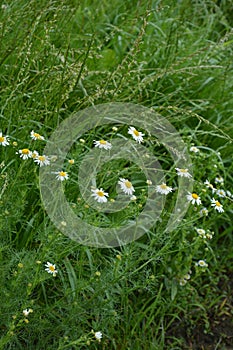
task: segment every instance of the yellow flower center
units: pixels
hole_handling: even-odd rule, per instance
[[[66,176],[66,172],[61,171],[59,174],[60,176],[65,177]]]
[[[29,152],[29,149],[22,149],[22,154],[26,155],[29,154],[30,150]]]
[[[37,133],[32,134],[37,138],[39,138],[37,139],[41,138],[41,135]]]
[[[0,141],[2,144],[5,140],[5,138],[4,137],[0,137]]]
[[[160,184],[161,189],[166,189],[167,187],[167,185],[166,184],[162,184],[161,186]]]
[[[132,186],[131,182],[127,180],[126,182],[125,180],[125,185],[127,188],[131,188]]]
[[[100,140],[99,143],[103,145],[106,145],[107,143],[108,142],[104,140]]]
[[[189,172],[188,171],[188,169],[180,169],[180,172],[185,173]]]
[[[104,192],[102,191],[97,191],[97,195],[101,197],[103,197],[104,196]]]
[[[195,193],[193,193],[192,196],[193,199],[198,199],[198,195]]]
[[[137,137],[141,134],[135,129],[136,130],[133,130],[134,135]]]
[[[221,205],[219,201],[216,201],[215,204],[216,206],[220,207]]]
[[[54,266],[50,266],[49,269],[50,271],[54,272],[55,270]]]
[[[43,160],[44,162],[46,158],[44,157],[46,156],[39,156],[38,159],[43,162]]]

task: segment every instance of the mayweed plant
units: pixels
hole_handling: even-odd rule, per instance
[[[73,349],[186,349],[187,348],[232,348],[232,248],[233,178],[232,153],[233,149],[232,96],[232,78],[230,68],[232,60],[232,6],[225,1],[198,1],[189,6],[186,2],[141,2],[139,6],[131,1],[95,2],[65,0],[60,3],[53,0],[45,2],[19,0],[15,2],[3,2],[0,9],[1,47],[0,72],[1,78],[0,151],[0,266],[1,286],[0,349],[49,349],[53,350]],[[71,124],[68,139],[61,133],[56,133],[61,145],[50,154],[45,152],[53,143],[53,136],[63,122],[79,111],[116,101],[144,106],[159,116],[155,123],[158,136],[148,130],[144,116],[135,124],[133,118],[123,125],[120,120],[125,114],[116,109],[116,114],[99,115],[99,119],[107,116],[109,124],[95,124],[89,130],[80,128],[78,138]],[[73,226],[76,217],[93,230],[92,241],[99,243],[98,228],[104,228],[107,233],[108,243],[113,241],[112,231],[135,222],[144,234],[124,245],[90,245],[87,237],[82,236],[82,227]],[[176,163],[170,154],[179,154],[179,148],[162,142],[159,131],[166,131],[165,119],[172,124],[183,141],[190,161],[186,162],[185,157]],[[159,216],[149,229],[143,226],[140,216],[148,205],[148,198],[152,192],[155,197],[149,204]],[[55,224],[42,199],[41,174],[47,173],[47,191],[54,211],[59,207]],[[53,191],[53,183],[65,197],[72,213],[68,215],[66,206],[60,208],[59,199]],[[121,157],[115,141],[120,140],[128,158]],[[179,195],[188,211],[182,216],[182,209],[175,202]],[[60,157],[65,143],[66,155],[61,164]],[[71,238],[81,237],[82,244]],[[174,135],[167,133],[167,138],[173,140]],[[145,173],[145,163],[151,172]]]

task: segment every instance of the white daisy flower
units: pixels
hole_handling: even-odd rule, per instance
[[[143,142],[143,136],[144,136],[146,135],[141,132],[137,130],[133,127],[131,127],[133,126],[129,127],[128,132],[128,134],[132,135],[133,139],[139,143]]]
[[[186,274],[185,274],[183,278],[187,280],[189,280],[191,277],[189,273],[188,273]]]
[[[4,147],[8,145],[9,145],[9,138],[6,134],[6,136],[3,136],[2,132],[0,132],[0,145],[4,146]]]
[[[29,149],[25,148],[25,149],[20,150],[17,152],[15,153],[18,154],[19,154],[22,159],[25,160],[32,157],[32,153]]]
[[[74,159],[70,159],[68,160],[69,164],[73,165],[75,163]]]
[[[197,266],[204,267],[208,267],[208,265],[204,260],[200,260],[194,264]]]
[[[224,212],[223,205],[222,207],[221,203],[213,198],[211,200],[211,206],[213,206],[215,210],[216,210],[221,213],[222,212]]]
[[[34,162],[40,165],[41,166],[46,166],[50,164],[50,161],[48,156],[42,155],[38,155],[34,160]]]
[[[185,274],[181,279],[180,277],[179,284],[182,286],[184,286],[191,277],[189,273]]]
[[[187,282],[187,280],[183,278],[182,277],[179,281],[180,286],[184,286]]]
[[[23,313],[26,318],[31,312],[32,314],[33,310],[30,308],[28,309],[23,310]]]
[[[222,189],[220,189],[216,191],[216,194],[220,197],[224,198],[226,196],[226,192]]]
[[[212,239],[214,232],[210,233],[209,229],[207,233],[204,229],[196,229],[197,232],[200,237],[204,239],[210,239],[208,240]]]
[[[44,140],[44,137],[42,136],[38,133],[36,133],[32,130],[30,134],[31,138],[34,140]]]
[[[157,185],[156,188],[156,192],[167,195],[168,193],[172,192],[173,189],[171,189],[173,188],[168,186],[164,183],[160,184],[162,185]]]
[[[191,193],[189,191],[187,196],[186,194],[186,198],[194,205],[195,204],[200,205],[201,203],[201,198],[195,193]]]
[[[51,274],[53,274],[54,278],[55,277],[58,271],[57,272],[55,264],[50,264],[52,263],[48,262],[45,264],[46,269],[45,267],[45,271]]]
[[[214,238],[213,237],[214,232],[210,233],[209,231],[206,235],[206,238],[210,239]]]
[[[221,177],[219,176],[215,178],[215,182],[216,184],[219,183],[221,184],[224,183],[224,179]]]
[[[191,148],[190,146],[190,151],[196,153],[200,152],[199,151],[199,149],[197,147],[193,146]]]
[[[25,317],[29,315],[30,311],[29,313],[29,309],[25,309],[24,311],[23,309],[23,313]]]
[[[95,200],[97,200],[98,203],[106,203],[107,201],[108,193],[106,192],[104,192],[103,188],[98,189],[98,188],[96,189],[92,189],[91,191],[93,192],[92,195],[93,196]]]
[[[200,237],[205,238],[206,238],[206,231],[203,229],[196,229],[197,232]]]
[[[56,178],[57,180],[62,181],[67,180],[69,177],[68,173],[64,171],[61,171],[57,172],[52,172],[57,175]]]
[[[212,184],[207,180],[203,183],[207,186],[206,187],[211,189],[213,193],[216,191],[216,190]]]
[[[99,332],[95,332],[94,335],[96,339],[100,342],[102,337],[102,332],[98,331]]]
[[[200,215],[203,216],[208,216],[208,209],[206,208],[204,208],[200,210]]]
[[[183,177],[191,178],[192,176],[188,171],[188,169],[185,169],[175,168],[177,172],[177,175]]]
[[[151,180],[147,180],[146,182],[148,185],[152,185],[152,181]]]
[[[125,194],[130,195],[132,196],[135,191],[135,190],[132,184],[128,179],[120,178],[120,180],[118,182],[119,186],[120,184],[121,189]]]
[[[35,149],[32,153],[31,158],[35,159],[36,158],[40,155],[39,154]]]
[[[95,147],[101,148],[105,148],[103,149],[107,150],[111,149],[112,146],[111,143],[102,139],[103,140],[98,141],[94,140]]]

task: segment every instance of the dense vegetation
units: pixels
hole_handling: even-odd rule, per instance
[[[233,259],[233,195],[233,167],[232,162],[233,142],[233,80],[232,76],[233,32],[233,9],[230,1],[201,0],[197,1],[93,0],[40,0],[6,0],[0,7],[0,78],[1,82],[0,147],[0,268],[1,286],[0,349],[62,350],[87,349],[148,350],[173,349],[229,349],[233,347],[233,299],[232,295]],[[28,149],[41,154],[52,133],[64,120],[87,107],[110,102],[134,103],[150,108],[167,120],[175,127],[186,144],[192,161],[194,190],[202,200],[201,205],[191,203],[184,219],[174,231],[167,233],[164,229],[173,207],[178,178],[171,158],[162,145],[155,145],[156,136],[146,134],[143,123],[140,130],[145,134],[145,146],[149,152],[155,153],[174,192],[162,196],[167,201],[160,221],[139,239],[126,245],[113,248],[99,248],[80,244],[63,234],[49,218],[40,197],[39,165],[31,159],[22,159],[22,149]],[[127,131],[130,125],[120,126],[116,123],[110,128],[98,127],[83,135],[71,149],[66,159],[74,159],[74,163],[66,161],[65,169],[70,176],[62,185],[75,213],[96,225],[109,223],[107,215],[100,215],[81,198],[75,175],[78,171],[79,163],[93,147],[93,140],[104,138],[130,137]],[[118,177],[131,176],[137,198],[130,203],[123,214],[113,218],[119,224],[127,217],[132,218],[144,207],[147,190],[146,178],[133,163],[122,159],[104,164],[98,175],[99,186],[109,191],[111,185],[106,173],[116,185]],[[31,130],[43,136],[44,140],[32,140]],[[224,212],[219,212],[218,206],[210,204],[213,198],[222,205]],[[51,269],[45,270],[47,261],[52,264]]]

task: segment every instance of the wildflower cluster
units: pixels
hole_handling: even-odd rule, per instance
[[[232,200],[232,195],[229,190],[224,188],[224,180],[222,176],[218,175],[218,177],[213,170],[212,177],[210,173],[209,178],[197,183],[197,192],[190,193],[190,191],[186,196],[187,200],[194,206],[193,210],[196,211],[197,207],[201,207],[199,213],[199,218],[204,218],[203,223],[194,228],[196,234],[193,238],[194,243],[193,247],[193,251],[194,265],[197,272],[204,271],[208,268],[208,264],[204,258],[207,255],[205,255],[199,259],[195,256],[200,254],[203,242],[204,244],[204,251],[208,252],[210,248],[209,245],[209,241],[213,239],[215,233],[210,229],[208,227],[208,223],[205,218],[212,213],[224,213],[224,202],[228,199]],[[195,154],[194,158],[198,160],[204,158],[205,156],[198,147],[192,146],[189,151]],[[190,278],[190,274],[181,277],[179,280],[181,286],[185,285]],[[186,168],[182,175],[186,177]],[[180,169],[176,168],[178,174],[181,173]],[[213,168],[217,168],[216,164]],[[203,203],[205,206],[202,207]]]
[[[223,204],[221,203],[220,198],[232,197],[231,191],[225,191],[222,187],[224,182],[223,177],[219,176],[214,179],[217,189],[207,178],[204,183],[205,188],[210,190],[212,193],[212,198],[209,199],[209,210],[206,206],[200,209],[200,216],[208,216],[210,208],[212,208],[220,213],[224,212]],[[26,160],[31,158],[35,163],[41,167],[44,166],[49,166],[52,159],[45,154],[41,154],[36,150],[31,150],[28,148],[18,149],[17,153],[21,159]],[[125,178],[119,178],[118,183],[124,194],[131,196],[130,199],[133,201],[138,198],[134,195],[135,189],[130,179]],[[99,203],[105,203],[108,201],[109,193],[107,192],[102,188],[95,188],[91,189],[92,194],[90,195]],[[131,125],[128,129],[128,133],[136,142],[140,143],[144,142],[144,134]],[[202,206],[202,198],[197,192],[188,192],[186,196],[188,202],[189,202],[193,205]],[[112,145],[110,141],[102,139],[98,140],[94,140],[93,143],[96,148],[102,149],[107,151],[112,149]],[[167,195],[175,189],[163,182],[155,186],[155,191],[160,194]],[[175,167],[177,176],[189,179],[193,177],[188,168],[181,168]],[[58,169],[58,171],[52,172],[57,180],[60,181],[68,180],[69,176],[68,172],[62,169]],[[45,141],[45,137],[32,129],[30,136],[33,141]],[[4,136],[1,131],[0,136],[0,143],[3,147],[10,145],[10,139],[8,135]],[[190,147],[190,151],[196,154],[200,154],[200,149],[195,146]],[[67,161],[70,165],[74,164],[74,158]],[[152,181],[148,179],[147,184],[152,186]],[[113,126],[112,130],[116,132],[119,129]],[[85,143],[85,140],[80,139],[80,143]]]
[[[224,179],[220,176],[215,176],[214,179],[206,179],[200,184],[197,192],[187,192],[186,197],[187,202],[193,205],[195,209],[200,206],[199,217],[207,217],[212,210],[222,214],[224,210],[222,201],[228,198],[232,198],[232,194],[228,189],[224,189]],[[32,150],[28,148],[22,148],[16,152],[23,161],[31,159],[39,166],[49,166],[51,161],[56,161],[56,159],[40,153],[36,150]],[[117,183],[121,191],[132,201],[138,200],[135,194],[136,190],[130,178],[123,177],[119,177]],[[91,196],[99,203],[105,203],[109,201],[114,201],[104,187],[91,188]],[[154,190],[160,195],[166,196],[176,190],[164,182],[153,185],[151,180],[147,178],[146,183],[149,186],[154,185]],[[195,228],[199,242],[203,241],[205,244],[213,238],[214,233],[200,225],[198,228]],[[92,141],[94,147],[99,149],[104,152],[112,150],[113,146],[109,140],[101,139]],[[139,144],[144,143],[144,134],[131,125],[128,129],[128,134]],[[184,178],[188,180],[193,178],[190,169],[185,167],[181,168],[175,167],[176,177]],[[60,169],[52,173],[57,181],[62,181],[69,180],[70,176],[66,170]],[[55,277],[58,273],[56,265],[48,261],[45,265],[45,271]],[[38,142],[45,141],[45,137],[38,133],[32,130],[30,136],[33,142]],[[0,133],[0,144],[5,147],[10,145],[10,136]],[[204,259],[199,260],[196,259],[195,267],[203,270],[209,266]],[[180,285],[185,285],[191,277],[191,270],[185,274],[180,278]],[[197,158],[201,153],[200,149],[194,146],[189,149]],[[71,165],[75,163],[75,159],[69,159],[68,162]],[[96,339],[101,339],[99,332],[96,332]],[[80,143],[85,144],[85,139],[79,139]],[[61,225],[66,226],[66,222],[63,221]],[[118,129],[114,127],[112,130],[116,132]]]
[[[45,166],[49,166],[51,162],[53,159],[43,153],[41,156],[37,150],[33,150],[33,151],[28,148],[22,148],[24,149],[20,149],[15,153],[19,155],[22,160],[26,160],[31,159],[33,160],[35,164],[39,165],[40,167]],[[53,173],[56,175],[56,179],[60,181],[68,180],[69,176],[67,172],[62,170]],[[45,141],[45,137],[38,133],[36,133],[33,129],[30,133],[30,136],[33,141]],[[3,146],[7,146],[10,144],[9,141],[9,136],[5,136],[4,137],[2,133],[0,133],[0,144]],[[70,158],[69,163],[70,165],[74,164],[74,160]],[[13,145],[17,146],[17,143],[13,141]]]
[[[212,184],[209,180],[210,179],[206,179],[203,183],[204,187],[204,189],[202,185],[202,191],[203,193],[207,193],[206,204],[208,203],[209,207],[210,208],[204,207],[199,212],[201,216],[208,216],[209,212],[212,208],[216,211],[223,214],[224,210],[222,200],[228,197],[228,198],[232,199],[232,195],[230,191],[223,188],[222,187],[224,183],[224,181],[223,177],[219,176],[216,177],[214,179]],[[189,192],[186,197],[189,202],[193,205],[197,205],[198,206],[202,205],[202,199],[200,195],[196,193],[191,193]],[[194,146],[190,148],[190,152],[199,153],[200,155],[200,150],[196,147]]]
[[[131,201],[134,201],[138,198],[134,195],[135,189],[130,180],[124,178],[120,178],[118,182],[123,193],[130,196]],[[106,203],[108,199],[109,194],[102,188],[96,188],[91,190],[93,198],[99,203]],[[134,140],[139,143],[145,142],[143,138],[145,135],[134,127],[130,126],[128,130],[128,134],[132,136]],[[174,189],[166,184],[167,183],[163,182],[155,186],[155,191],[160,194],[167,195],[173,191]],[[102,149],[109,150],[112,148],[112,144],[108,141],[102,139],[98,141],[94,140],[94,146]],[[177,168],[176,167],[177,175],[181,177],[191,178],[192,176],[187,168],[183,169]],[[152,185],[152,181],[148,179],[146,182],[150,187]],[[118,131],[117,130],[113,128],[114,131]]]
[[[31,159],[29,158],[33,159],[34,162],[41,167],[42,166],[46,166],[50,165],[50,160],[48,156],[39,154],[38,151],[34,150],[33,151],[28,148],[24,148],[19,150],[15,153],[17,154],[24,160]],[[45,140],[44,136],[43,136],[38,133],[34,132],[34,130],[32,130],[30,134],[30,136],[33,141],[37,141],[38,140],[43,141]]]
[[[213,238],[214,232],[210,232],[210,230],[206,230],[198,228],[196,228],[196,232],[197,232],[199,237],[205,240],[208,240],[206,239],[211,240]]]
[[[189,279],[190,281],[192,271],[190,269],[189,273],[187,273],[180,278],[179,280],[179,284],[182,286],[184,286],[188,281]]]

